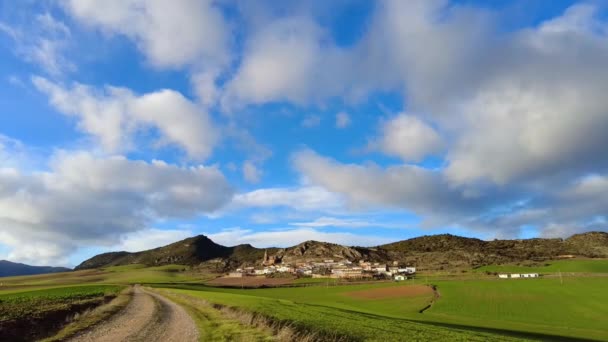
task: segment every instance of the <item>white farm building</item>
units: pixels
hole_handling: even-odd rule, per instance
[[[514,274],[499,274],[498,277],[502,279],[506,279],[523,278],[538,278],[540,274],[536,273],[532,273],[520,274],[516,273]]]

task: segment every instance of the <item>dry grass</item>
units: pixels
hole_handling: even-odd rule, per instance
[[[54,336],[42,340],[42,342],[49,342],[62,341],[75,335],[82,331],[110,318],[113,315],[125,308],[132,298],[132,288],[129,287],[122,291],[118,296],[108,303],[86,311],[81,313],[77,313],[73,316],[67,319],[67,325]]]

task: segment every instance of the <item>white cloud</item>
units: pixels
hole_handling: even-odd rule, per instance
[[[379,140],[373,143],[374,147],[388,154],[397,156],[401,158],[405,161],[419,161],[428,155],[440,152],[443,148],[444,144],[440,136],[434,129],[418,118],[414,116],[402,113],[386,122],[382,126],[382,135]]]
[[[308,222],[293,222],[288,224],[292,226],[315,228],[326,227],[355,228],[371,227],[378,228],[403,228],[406,226],[392,223],[390,224],[379,222],[372,222],[364,220],[356,219],[350,219],[330,217],[326,217],[324,216]]]
[[[341,111],[336,114],[336,128],[342,129],[348,127],[351,123],[351,119],[348,113]]]
[[[259,208],[270,207],[280,207],[282,206],[304,211],[327,210],[335,210],[341,208],[344,203],[343,199],[339,196],[328,191],[320,187],[301,187],[299,188],[272,188],[260,189],[245,193],[235,195],[232,205],[238,208],[247,207]]]
[[[190,237],[194,235],[191,230],[164,230],[152,228],[122,235],[120,244],[112,247],[112,251],[121,251],[136,252],[155,248],[167,245]]]
[[[311,151],[305,150],[294,155],[294,163],[297,170],[312,183],[338,196],[345,196],[350,207],[367,209],[386,208],[404,209],[422,216],[426,226],[457,224],[468,219],[469,216],[482,215],[484,211],[501,202],[512,200],[510,191],[482,188],[452,188],[444,178],[441,172],[410,165],[393,166],[385,168],[374,165],[341,164],[329,158],[320,156]]]
[[[222,106],[228,110],[250,104],[259,104],[271,102],[284,101],[300,104],[318,103],[329,97],[355,92],[360,83],[348,82],[356,77],[352,71],[355,66],[348,49],[339,48],[332,42],[329,33],[313,20],[304,16],[289,17],[269,20],[251,35],[247,41],[243,53],[243,58],[233,78],[227,83],[222,99]]]
[[[216,233],[204,234],[217,243],[230,246],[241,244],[250,244],[258,248],[271,247],[290,247],[305,241],[312,240],[327,242],[350,246],[374,246],[390,242],[390,239],[370,235],[356,234],[341,232],[337,233],[331,232],[325,232],[315,229],[310,228],[284,229],[273,231],[255,231],[247,229],[233,228]]]
[[[226,70],[233,58],[233,27],[222,14],[221,4],[214,0],[183,0],[176,2],[169,2],[161,0],[110,0],[101,2],[89,0],[68,0],[63,2],[66,12],[84,25],[98,29],[102,32],[111,35],[124,35],[133,41],[151,65],[160,68],[188,68],[191,83],[202,105],[209,107],[215,103],[219,96],[220,91],[216,81]]]
[[[35,15],[27,25],[20,26],[18,25],[12,26],[0,22],[0,31],[12,38],[15,43],[15,53],[27,61],[37,65],[48,74],[54,76],[58,76],[66,72],[73,71],[77,68],[69,59],[64,56],[65,52],[70,45],[71,35],[71,31],[63,22],[58,20],[48,13]]]
[[[92,0],[69,0],[64,2],[67,12],[83,24],[100,29],[105,32],[112,34],[122,34],[133,40],[152,64],[161,67],[177,67],[197,63],[203,60],[210,64],[223,63],[228,59],[229,39],[230,29],[225,20],[219,7],[212,0],[186,0],[175,2],[168,2],[161,0],[111,0],[100,2]]]
[[[32,81],[37,88],[49,96],[50,103],[64,114],[77,117],[79,129],[96,137],[108,152],[128,151],[134,148],[133,136],[142,129],[155,128],[161,135],[161,144],[175,144],[186,150],[192,159],[203,159],[209,156],[219,138],[218,131],[205,111],[176,91],[166,89],[138,96],[128,89],[107,86],[101,90],[77,83],[71,88],[65,88],[40,77],[33,77]]]
[[[59,152],[52,157],[49,171],[24,172],[14,168],[0,168],[0,233],[4,237],[2,242],[12,248],[10,257],[15,260],[39,263],[51,263],[62,260],[81,246],[114,245],[120,236],[142,230],[155,220],[176,218],[187,219],[215,211],[229,202],[233,192],[223,176],[216,168],[200,166],[186,168],[171,165],[161,161],[146,162],[129,160],[120,156],[100,158],[86,152]]]
[[[321,123],[321,117],[317,115],[307,115],[301,122],[301,126],[307,128],[311,128],[318,127]]]

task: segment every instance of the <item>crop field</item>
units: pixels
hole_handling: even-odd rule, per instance
[[[94,284],[127,284],[150,283],[200,283],[214,278],[214,275],[204,274],[195,271],[186,266],[180,265],[170,265],[155,267],[146,267],[142,265],[130,265],[126,266],[116,266],[98,270],[85,270],[72,272],[13,277],[0,278],[0,294],[13,290],[22,291],[27,288],[34,289],[41,289],[65,285]]]
[[[0,340],[17,340],[21,338],[28,340],[37,337],[41,337],[45,334],[59,329],[65,321],[76,313],[95,307],[106,302],[117,295],[125,287],[109,285],[87,285],[83,286],[62,287],[39,290],[4,293],[0,295]]]
[[[0,322],[3,321],[25,317],[37,317],[49,311],[68,308],[73,305],[86,303],[93,300],[97,300],[106,296],[115,296],[123,287],[119,286],[103,285],[93,285],[88,286],[62,287],[42,290],[15,292],[4,294],[0,294]]]
[[[561,273],[604,273],[608,274],[608,259],[598,260],[577,259],[579,260],[565,260],[549,261],[540,266],[503,265],[493,265],[480,267],[474,271],[479,272],[516,273],[538,273],[542,274],[563,272]]]
[[[433,290],[422,290],[422,285],[404,285],[392,283],[353,285],[326,287],[322,286],[312,287],[242,290],[209,288],[197,286],[181,286],[181,289],[171,289],[177,293],[204,299],[214,303],[241,308],[268,316],[280,321],[294,322],[302,329],[310,329],[325,335],[338,334],[352,340],[393,340],[401,338],[416,340],[443,339],[468,341],[507,340],[519,340],[514,336],[495,335],[488,331],[478,331],[453,327],[445,327],[412,320],[433,298]]]
[[[432,307],[423,314],[425,320],[440,322],[518,331],[542,333],[556,335],[604,340],[608,340],[608,289],[608,277],[564,277],[563,280],[556,278],[489,280],[481,281],[437,282],[441,297]]]
[[[544,279],[443,281],[436,282],[439,298],[427,287],[420,285],[406,285],[393,283],[337,286],[320,286],[297,288],[253,289],[248,290],[211,288],[202,286],[180,286],[172,291],[232,307],[237,307],[271,316],[279,320],[295,321],[304,326],[327,332],[340,332],[346,335],[353,334],[367,340],[395,339],[402,333],[413,339],[439,338],[447,336],[452,340],[456,339],[471,340],[488,338],[487,334],[493,334],[491,340],[524,338],[545,340],[570,339],[608,340],[608,328],[605,323],[608,319],[608,279],[603,277],[565,277],[561,283],[559,278]],[[419,312],[435,298],[435,302],[427,311]]]

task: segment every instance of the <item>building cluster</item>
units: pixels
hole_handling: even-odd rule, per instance
[[[303,262],[292,264],[285,263],[277,264],[268,262],[266,257],[260,267],[248,267],[240,268],[228,275],[231,277],[256,276],[271,276],[277,274],[290,274],[301,277],[326,278],[350,278],[354,279],[375,278],[388,278],[398,280],[405,280],[409,276],[413,276],[416,272],[416,268],[400,266],[397,261],[389,265],[384,263],[374,262],[369,262],[362,260],[356,263],[348,260],[335,261],[330,259],[319,261]]]
[[[499,274],[498,277],[502,279],[506,279],[523,278],[538,278],[540,274],[536,273],[531,273],[521,274],[515,273],[517,274]]]

